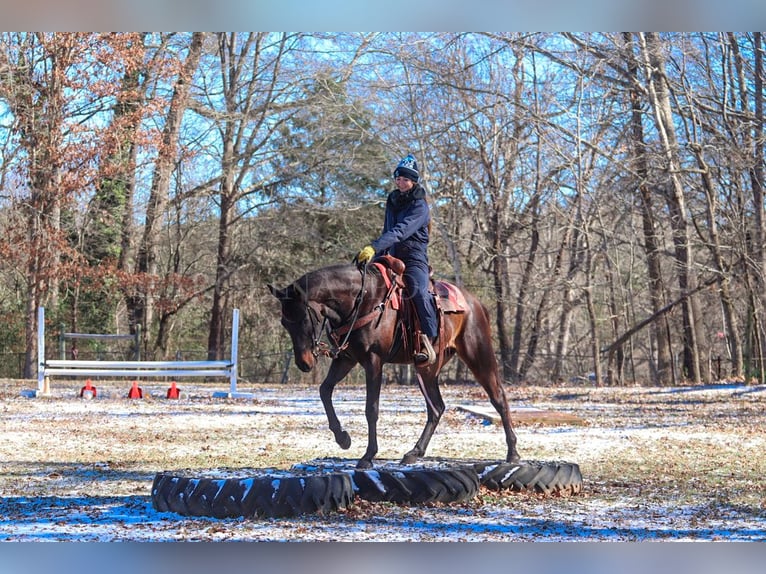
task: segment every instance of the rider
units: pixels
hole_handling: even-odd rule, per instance
[[[437,318],[433,298],[429,292],[429,263],[427,253],[429,238],[430,210],[426,198],[426,189],[418,183],[419,175],[416,159],[410,154],[400,161],[393,174],[397,188],[388,195],[382,234],[359,252],[357,259],[359,263],[366,263],[376,255],[388,253],[404,262],[406,267],[403,277],[408,294],[412,298],[420,323],[420,349],[415,355],[414,359],[417,364],[434,364],[436,357],[432,343],[437,335]]]

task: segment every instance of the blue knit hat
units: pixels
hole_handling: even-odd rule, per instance
[[[416,160],[413,155],[409,154],[401,160],[394,171],[394,178],[401,176],[411,180],[416,183],[418,182],[419,178],[418,166]]]

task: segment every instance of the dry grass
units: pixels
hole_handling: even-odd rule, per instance
[[[336,392],[337,412],[353,439],[351,450],[341,451],[331,439],[316,388],[273,385],[244,385],[240,390],[254,393],[250,399],[213,399],[210,394],[221,385],[179,385],[188,396],[175,402],[163,398],[167,385],[143,383],[146,399],[125,399],[130,383],[98,383],[99,398],[88,401],[77,397],[82,382],[54,382],[51,398],[24,398],[20,391],[34,387],[30,381],[5,381],[0,392],[0,493],[4,498],[1,514],[0,540],[56,539],[160,540],[390,540],[653,539],[766,539],[766,455],[766,388],[729,385],[685,389],[566,387],[508,387],[510,403],[570,413],[584,419],[585,425],[516,425],[522,458],[533,460],[562,460],[579,464],[584,478],[584,494],[569,499],[483,490],[477,498],[465,504],[417,508],[361,503],[341,514],[266,521],[189,519],[152,511],[148,494],[153,476],[159,470],[229,468],[289,468],[292,464],[318,457],[359,457],[365,449],[364,389],[340,386]],[[442,390],[448,407],[429,449],[430,457],[501,459],[506,451],[501,428],[453,407],[466,403],[489,406],[483,391],[475,385],[455,385]],[[391,386],[383,389],[379,427],[380,458],[399,458],[415,442],[426,416],[417,387]]]

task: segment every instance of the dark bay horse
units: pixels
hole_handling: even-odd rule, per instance
[[[351,440],[338,419],[332,401],[334,387],[359,363],[364,369],[366,376],[366,402],[365,413],[368,426],[368,443],[366,451],[356,466],[369,469],[378,450],[377,437],[378,408],[382,379],[382,370],[385,363],[412,363],[412,344],[403,343],[397,326],[399,311],[395,309],[392,285],[380,265],[371,265],[363,270],[352,264],[325,267],[309,272],[282,290],[268,285],[272,294],[280,300],[282,313],[281,323],[292,338],[295,363],[303,372],[308,372],[315,366],[318,356],[325,354],[333,357],[329,370],[320,387],[320,395],[330,427],[339,446],[344,449],[350,448]],[[491,342],[490,324],[486,310],[477,297],[461,289],[464,309],[449,313],[439,312],[439,334],[434,345],[437,356],[436,364],[416,367],[427,408],[427,422],[414,448],[404,455],[402,464],[412,464],[425,454],[429,442],[445,407],[438,385],[438,375],[442,367],[457,353],[488,394],[490,401],[501,417],[507,445],[507,462],[517,462],[519,458],[508,405]],[[324,332],[335,345],[330,349],[321,340]]]

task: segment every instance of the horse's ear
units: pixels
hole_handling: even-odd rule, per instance
[[[267,284],[267,288],[268,288],[272,295],[279,299],[283,299],[285,296],[284,290],[281,290],[276,288],[271,284]]]

